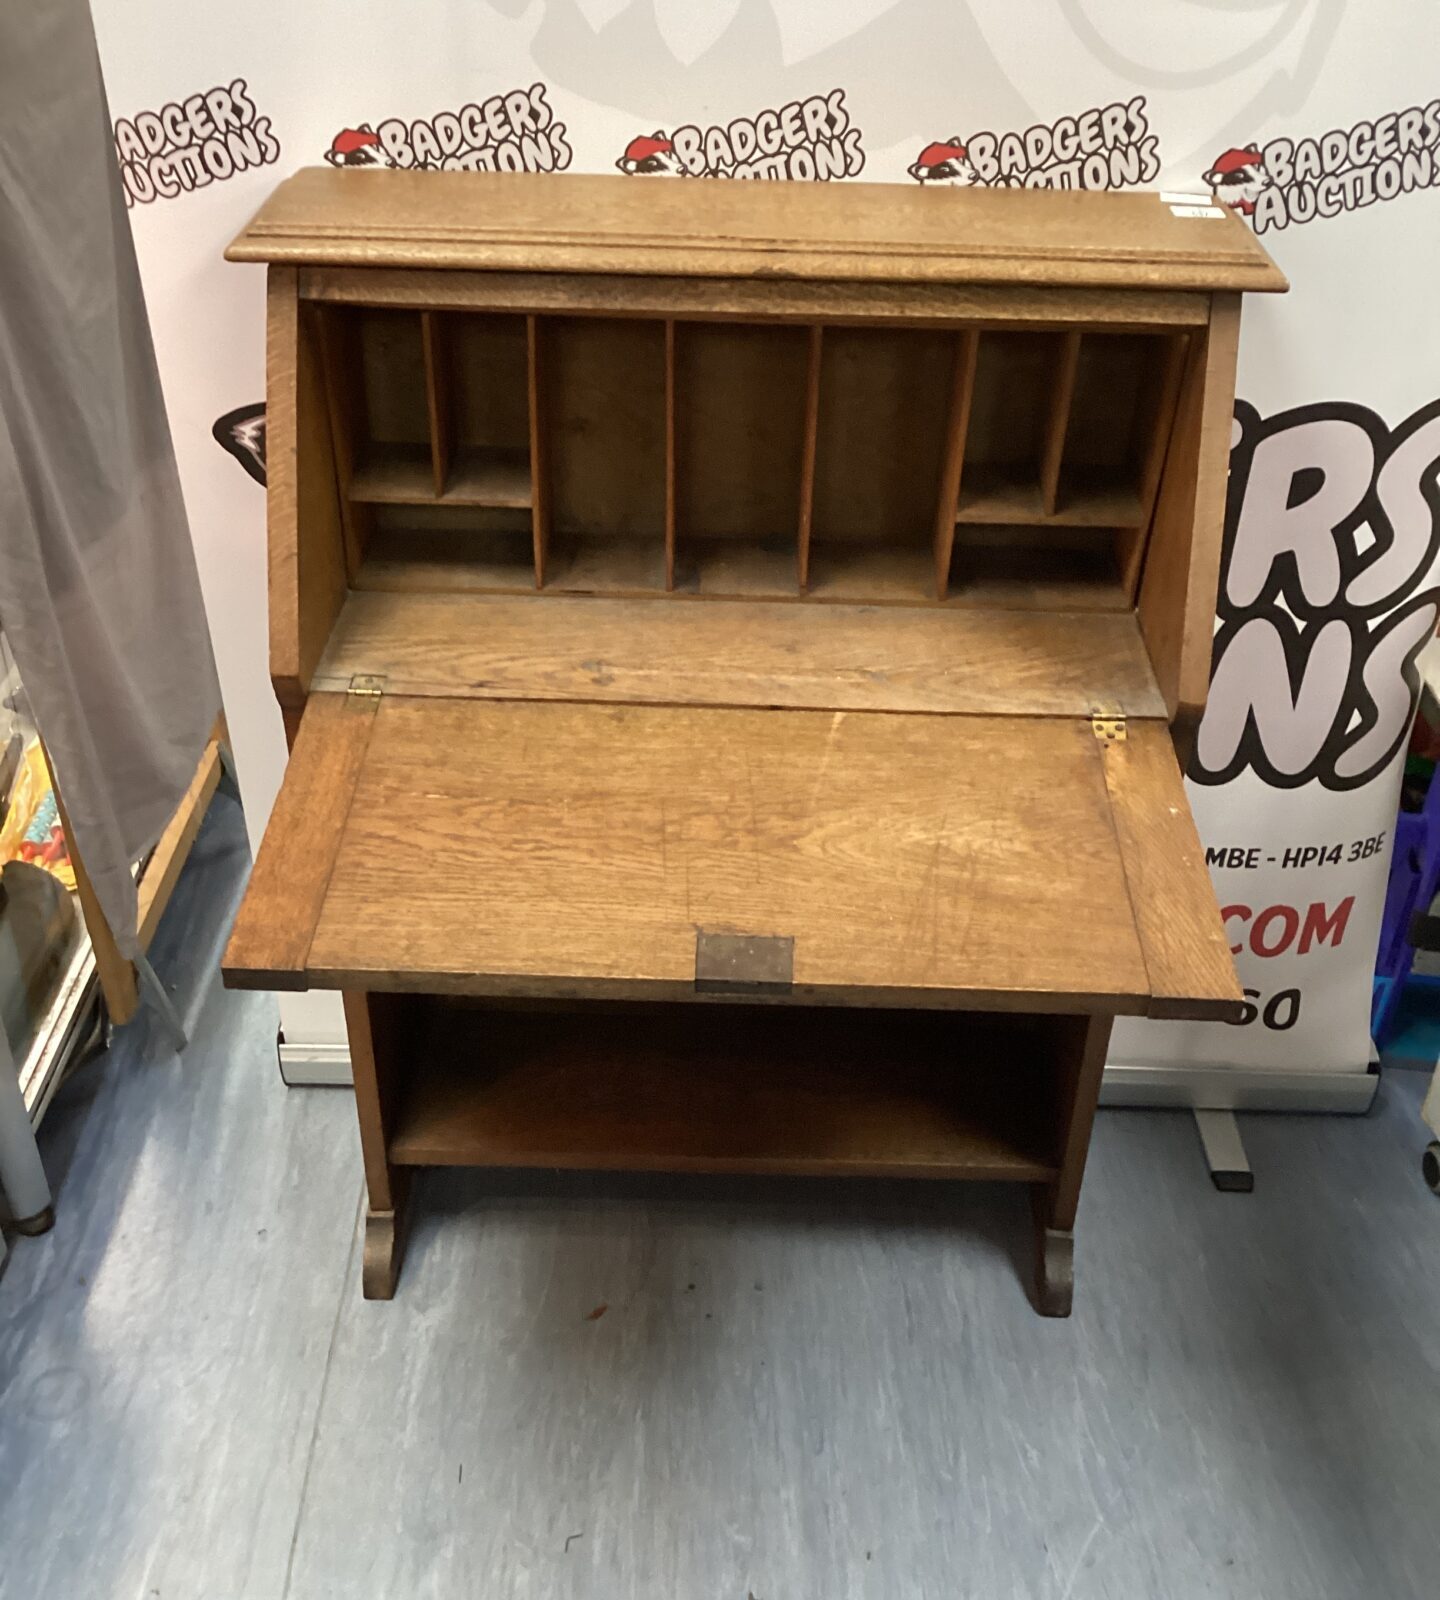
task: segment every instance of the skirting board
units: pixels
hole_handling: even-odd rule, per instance
[[[1378,1089],[1378,1057],[1373,1053],[1367,1070],[1317,1073],[1180,1065],[1107,1065],[1100,1096],[1102,1105],[1268,1111],[1362,1113],[1368,1110]],[[279,1044],[281,1079],[290,1087],[351,1085],[348,1050],[344,1042],[286,1043]]]

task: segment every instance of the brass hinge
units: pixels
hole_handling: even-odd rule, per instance
[[[382,674],[357,674],[352,676],[346,693],[353,696],[380,697],[383,693],[387,678]]]
[[[1091,714],[1091,727],[1095,738],[1103,743],[1120,743],[1126,741],[1126,716],[1122,713],[1103,712],[1097,711]]]

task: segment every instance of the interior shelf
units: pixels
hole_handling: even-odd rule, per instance
[[[649,1171],[936,1176],[1044,1182],[1055,1174],[1058,1101],[1053,1040],[1064,1019],[947,1013],[740,1006],[637,1005],[546,1010],[433,1003],[413,1008],[419,1038],[408,1040],[409,1084],[390,1143],[390,1159],[401,1165],[531,1166]]]
[[[529,508],[533,502],[529,455],[522,450],[477,446],[468,446],[458,451],[452,462],[440,500],[442,504],[467,505],[502,508]]]
[[[997,524],[962,526],[953,551],[948,590],[951,602],[1011,609],[1126,611],[1132,606],[1120,560],[1115,529],[1021,527]]]
[[[451,590],[505,593],[535,589],[532,537],[528,512],[518,511],[380,505],[368,540],[365,558],[353,576],[353,587],[360,590]]]
[[[935,600],[930,548],[837,543],[817,542],[811,549],[808,594],[812,599],[831,601],[869,601],[873,603],[926,603]]]
[[[793,536],[777,536],[743,541],[731,539],[698,540],[681,546],[676,558],[674,586],[677,593],[719,598],[794,598],[797,593],[796,547]]]
[[[366,447],[364,455],[356,462],[349,486],[348,500],[362,504],[428,504],[436,501],[433,466],[429,444],[375,443]]]
[[[1136,527],[1142,522],[1143,510],[1137,485],[1103,469],[1073,469],[1061,476],[1054,509],[1046,513],[1040,482],[1023,480],[996,467],[975,467],[963,479],[956,508],[956,523],[1069,526]]]
[[[543,588],[572,594],[621,595],[659,594],[665,590],[664,542],[657,538],[614,537],[569,534],[556,537],[550,547]]]
[[[544,699],[583,697],[615,703],[755,706],[983,715],[1089,716],[1100,682],[1137,717],[1165,715],[1135,616],[1126,609],[1086,609],[1082,602],[1038,611],[1021,596],[1008,605],[966,603],[971,576],[949,605],[806,604],[761,598],[725,605],[653,593],[638,614],[632,600],[561,593],[536,594],[519,572],[506,593],[463,592],[435,580],[418,556],[348,596],[313,684],[318,690],[343,691],[356,674],[383,674],[392,694]]]
[[[525,509],[532,503],[531,475],[528,456],[524,451],[469,445],[458,452],[450,464],[443,492],[437,495],[431,451],[426,445],[372,445],[356,466],[350,483],[349,500],[363,504],[445,505]]]

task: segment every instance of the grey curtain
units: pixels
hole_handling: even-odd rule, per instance
[[[130,866],[157,840],[192,776],[221,700],[113,144],[87,0],[0,0],[0,612],[67,805],[75,842],[123,953],[136,951],[136,895]]]

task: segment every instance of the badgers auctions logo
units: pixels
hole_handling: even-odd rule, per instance
[[[1202,784],[1223,784],[1248,768],[1273,787],[1290,788],[1315,780],[1331,791],[1351,789],[1369,782],[1388,767],[1407,736],[1419,691],[1415,657],[1435,633],[1440,607],[1436,562],[1440,539],[1440,399],[1418,409],[1393,429],[1371,410],[1350,402],[1312,403],[1265,418],[1246,402],[1237,402],[1232,436],[1225,541],[1210,692],[1188,776]]]
[[[752,179],[790,179],[819,181],[858,176],[865,164],[861,130],[852,124],[843,90],[837,89],[748,116],[737,117],[725,125],[683,125],[667,136],[662,130],[632,139],[615,165],[626,175]]]
[[[544,83],[535,83],[527,89],[518,89],[411,122],[398,117],[339,130],[324,155],[335,166],[422,169],[551,172],[568,169],[573,156],[564,124],[555,120]]]
[[[1150,132],[1144,97],[1093,108],[1018,132],[979,132],[926,145],[907,172],[924,186],[1020,186],[1071,189],[1117,189],[1150,182],[1160,170],[1157,136]]]
[[[1414,107],[1296,142],[1284,137],[1223,152],[1203,175],[1219,199],[1249,218],[1257,234],[1355,210],[1440,184],[1440,100],[1433,100],[1423,107]]]
[[[240,465],[254,481],[264,487],[267,481],[266,456],[266,402],[260,401],[241,406],[218,417],[212,426],[212,436]]]
[[[181,102],[168,102],[157,111],[147,110],[115,120],[113,133],[127,206],[175,197],[278,159],[281,148],[267,117],[258,115],[243,78],[189,96]]]

